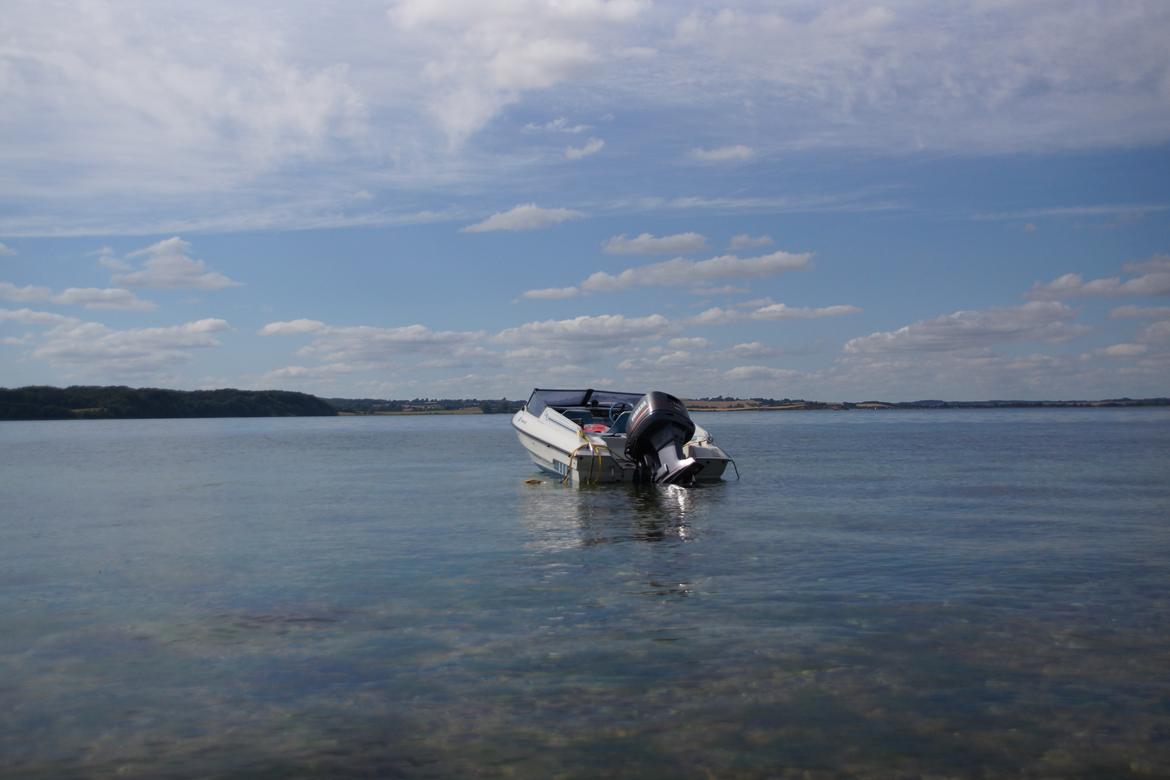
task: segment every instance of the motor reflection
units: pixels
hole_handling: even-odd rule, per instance
[[[535,484],[524,484],[519,503],[521,519],[531,536],[530,548],[551,550],[626,542],[687,542],[695,539],[706,518],[716,511],[723,497],[725,486],[721,483],[702,488],[632,484],[578,487],[560,484],[553,480],[545,480]]]
[[[631,595],[654,598],[687,598],[695,592],[691,544],[701,539],[711,517],[717,516],[725,493],[719,485],[701,489],[651,485],[614,485],[579,488],[550,480],[522,486],[519,498],[520,518],[528,534],[527,549],[537,557],[537,565],[555,568],[558,574],[591,572],[600,560],[589,550],[605,551],[605,570],[617,577],[619,590]],[[653,543],[648,545],[627,546],[624,551],[613,548],[624,543]],[[669,630],[661,641],[672,641],[678,637]],[[591,585],[602,586],[594,578]]]

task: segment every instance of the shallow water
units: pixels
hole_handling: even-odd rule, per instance
[[[157,776],[597,777],[1124,777],[1170,773],[1170,410],[1065,410],[697,414],[738,463],[744,479],[693,489],[613,486],[575,489],[534,474],[504,416],[2,423],[0,427],[0,772],[4,777]]]

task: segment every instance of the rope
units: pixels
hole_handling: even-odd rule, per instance
[[[581,447],[579,447],[571,453],[569,459],[566,471],[561,480],[562,484],[564,484],[570,481],[572,477],[573,468],[574,462]]]
[[[583,429],[578,431],[578,436],[581,442],[570,454],[567,471],[562,480],[562,484],[571,481],[574,463],[579,460],[579,456],[582,450],[588,449],[590,456],[588,477],[584,479],[584,484],[597,484],[604,475],[602,465],[603,449],[608,452],[608,446],[604,444],[596,445],[585,434]]]
[[[579,457],[581,450],[587,448],[592,449],[589,441],[582,428],[577,430],[578,437],[581,442],[570,454],[567,471],[562,480],[562,484],[571,481],[572,477],[574,463]]]

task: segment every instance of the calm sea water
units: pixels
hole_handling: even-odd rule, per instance
[[[813,777],[1118,777],[1170,775],[1170,410],[1047,410],[697,415],[738,463],[743,479],[696,489],[615,486],[575,489],[535,475],[504,416],[0,423],[0,775],[7,777]]]

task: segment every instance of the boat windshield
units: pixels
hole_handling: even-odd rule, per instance
[[[539,416],[545,407],[551,407],[559,411],[572,407],[597,407],[606,411],[615,403],[626,403],[631,409],[643,397],[644,393],[635,393],[588,389],[538,389],[534,390],[527,404],[528,413]]]

